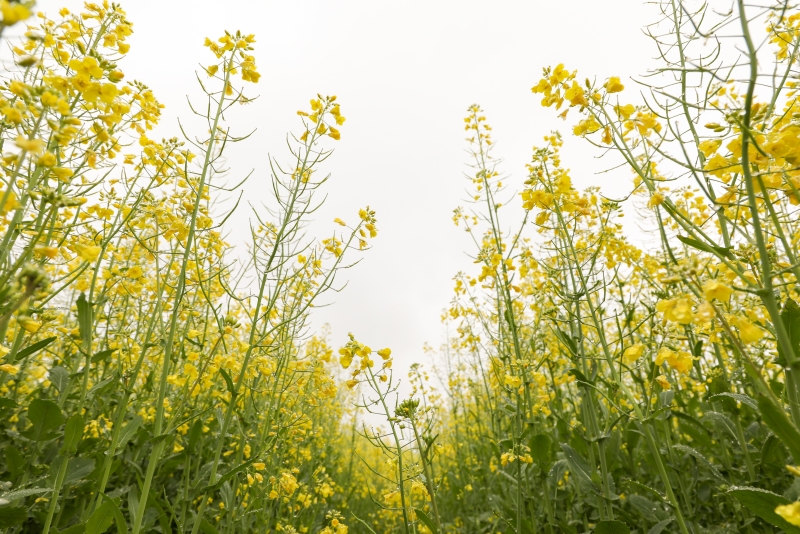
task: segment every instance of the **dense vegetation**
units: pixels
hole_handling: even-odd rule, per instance
[[[259,81],[252,34],[230,33],[206,42],[209,63],[198,76],[205,99],[191,109],[207,121],[207,134],[155,141],[149,135],[163,108],[149,88],[122,73],[132,25],[118,4],[86,4],[84,12],[31,17],[31,4],[0,0],[2,27],[29,24],[23,39],[12,42],[0,94],[0,528],[9,534],[298,532],[332,534],[349,532],[659,533],[800,532],[800,100],[800,9],[786,1],[761,7],[737,1],[724,14],[702,3],[661,0],[656,23],[647,28],[662,62],[634,89],[618,77],[585,80],[562,65],[544,69],[532,92],[573,122],[572,132],[634,178],[627,199],[608,199],[600,186],[578,191],[561,159],[562,135],[552,131],[533,152],[524,181],[502,176],[486,117],[478,105],[469,107],[464,123],[472,158],[468,174],[473,196],[452,217],[474,241],[474,269],[455,276],[455,296],[444,319],[453,337],[424,363],[410,366],[410,395],[401,397],[390,348],[372,349],[353,335],[338,351],[329,346],[326,331],[308,332],[314,303],[377,237],[376,214],[368,207],[331,224],[331,233],[315,238],[306,232],[329,178],[323,171],[345,120],[336,97],[316,96],[299,116],[286,156],[269,159],[273,198],[253,207],[247,250],[237,251],[222,238],[230,213],[220,201],[243,186],[224,179],[224,152],[229,143],[250,142],[225,122],[225,111],[250,100],[244,91]],[[623,207],[643,232],[622,225]]]

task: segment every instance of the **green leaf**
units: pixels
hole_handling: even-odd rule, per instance
[[[724,477],[722,475],[714,465],[698,451],[690,447],[680,444],[676,444],[671,447],[674,449],[688,454],[696,459],[701,463],[706,465],[714,476],[720,480],[725,481]]]
[[[118,380],[118,376],[114,376],[103,380],[94,385],[89,391],[88,394],[91,398],[97,391],[99,391],[113,383]]]
[[[57,339],[56,337],[50,337],[43,340],[37,342],[22,349],[16,354],[15,361],[19,361],[29,356],[42,349]]]
[[[60,531],[59,534],[85,534],[86,525],[83,523],[77,524]]]
[[[8,409],[17,407],[17,403],[12,399],[6,398],[0,398],[0,410]]]
[[[628,495],[628,502],[641,513],[645,519],[651,522],[657,522],[658,518],[655,514],[655,512],[661,511],[661,508],[654,502],[642,496],[636,494]]]
[[[800,534],[800,528],[789,523],[775,512],[775,508],[781,505],[790,504],[790,501],[782,496],[759,488],[749,487],[732,487],[727,492],[732,495],[751,511],[769,523],[784,530],[788,534]]]
[[[141,416],[137,415],[123,428],[118,439],[117,447],[117,451],[119,451],[131,440],[138,430],[143,420]]]
[[[570,470],[578,479],[591,487],[597,489],[596,485],[591,479],[591,470],[587,461],[576,451],[568,445],[562,443],[561,447],[563,451]]]
[[[648,530],[647,534],[661,534],[666,527],[673,521],[673,518],[669,518],[659,522],[653,526],[650,530]]]
[[[230,470],[220,477],[214,484],[207,486],[200,491],[204,493],[210,491],[215,491],[226,481],[240,472],[246,469],[259,459],[255,457]]]
[[[594,534],[630,534],[630,530],[629,527],[620,521],[614,520],[606,520],[598,522],[594,530]]]
[[[66,475],[64,480],[64,484],[67,484],[81,480],[91,474],[95,467],[95,459],[75,457],[69,460],[69,463]]]
[[[438,530],[436,526],[432,521],[427,515],[427,514],[420,509],[414,508],[415,513],[420,522],[424,525],[434,534],[438,534]]]
[[[114,521],[116,525],[117,531],[118,534],[128,534],[128,529],[127,524],[121,511],[117,503],[106,494],[102,494],[105,500],[104,504],[108,502],[111,506],[114,514]]]
[[[28,420],[33,424],[33,428],[21,434],[34,441],[40,441],[49,439],[52,437],[49,433],[60,426],[64,422],[64,418],[58,405],[51,401],[40,399],[34,399],[30,404],[28,409],[27,416]]]
[[[65,426],[64,437],[64,442],[61,449],[63,453],[67,454],[75,452],[82,438],[84,429],[84,418],[79,414],[75,414],[68,419]]]
[[[756,401],[749,396],[745,394],[741,394],[728,392],[725,392],[710,396],[710,399],[714,399],[720,397],[728,397],[740,402],[749,406],[755,410],[758,410],[758,406]]]
[[[708,245],[697,240],[679,235],[677,237],[681,242],[690,247],[706,252],[733,260],[734,259],[730,248]]]
[[[79,333],[82,341],[85,343],[91,338],[91,328],[92,320],[91,313],[92,315],[91,305],[87,300],[84,293],[81,293],[76,302],[77,309],[78,313]]]
[[[790,339],[790,344],[794,354],[794,359],[800,358],[800,307],[793,299],[787,299],[780,314],[781,319],[788,334]],[[778,344],[779,362],[783,365],[787,365],[790,360]]]
[[[573,368],[568,371],[568,374],[574,376],[577,382],[583,384],[594,385],[594,382],[590,380],[579,370]]]
[[[198,419],[192,426],[189,433],[188,444],[190,450],[193,450],[199,439],[202,433],[203,422]]]
[[[559,328],[553,330],[554,333],[565,346],[568,350],[573,356],[577,356],[578,352],[576,343],[573,337],[568,334]]]
[[[795,427],[786,414],[782,407],[777,406],[770,398],[764,395],[759,395],[758,401],[758,405],[763,421],[788,448],[795,459],[800,459],[800,431]]]
[[[218,534],[218,530],[205,518],[202,518],[199,527],[200,531],[204,534]]]
[[[104,361],[118,349],[108,349],[99,352],[94,355],[91,361],[94,363],[98,363]]]
[[[115,519],[114,508],[117,506],[111,501],[106,499],[92,514],[86,522],[86,534],[103,534],[111,525]]]
[[[69,382],[69,371],[63,367],[57,366],[51,369],[48,374],[48,378],[57,390],[61,393],[65,391],[68,386]]]
[[[28,515],[27,509],[24,507],[4,507],[0,507],[0,528],[8,528],[19,524],[23,522],[27,519]]]
[[[529,445],[531,450],[530,454],[541,470],[545,473],[549,470],[552,461],[551,442],[550,437],[546,434],[537,434],[530,439]]]
[[[220,374],[222,375],[226,383],[227,388],[231,395],[232,399],[236,397],[235,388],[231,377],[227,371],[223,369],[219,369]]]
[[[1,495],[0,494],[0,498],[8,501],[12,501],[30,496],[48,492],[50,492],[52,488],[29,488],[27,489],[21,489],[7,492]]]

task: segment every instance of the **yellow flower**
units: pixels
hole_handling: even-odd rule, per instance
[[[22,20],[29,18],[31,14],[29,9],[25,6],[18,3],[11,3],[6,0],[2,0],[0,3],[0,12],[2,13],[3,19],[1,24],[4,26],[10,26]]]
[[[292,474],[288,472],[283,472],[280,479],[280,484],[281,488],[286,494],[291,495],[294,493],[299,486],[296,479]]]
[[[522,378],[508,374],[506,374],[504,381],[505,385],[516,389],[520,387],[522,383]]]
[[[388,360],[388,359],[391,355],[391,349],[387,348],[383,348],[378,351],[377,352],[380,357],[384,360]]]
[[[27,316],[20,316],[17,318],[17,322],[22,328],[31,333],[37,332],[41,327],[41,323],[38,322]]]
[[[342,226],[346,226],[346,223],[342,220],[343,219],[338,218],[334,219],[334,222]]]
[[[716,299],[723,302],[727,302],[733,292],[731,288],[713,279],[705,282],[703,288],[705,299],[709,301]]]
[[[619,77],[610,77],[608,81],[605,85],[605,87],[608,93],[613,93],[620,92],[624,89],[624,85],[621,82]]]
[[[652,195],[648,203],[648,207],[653,208],[660,205],[664,202],[665,198],[665,194],[658,192],[652,193]]]
[[[40,139],[27,139],[21,136],[17,136],[15,140],[15,145],[24,151],[29,152],[34,154],[38,154],[42,152],[44,148],[44,142]]]
[[[657,366],[661,366],[668,357],[674,353],[672,350],[666,347],[662,347],[657,353],[655,363]]]
[[[139,265],[135,265],[126,271],[125,276],[131,279],[137,279],[143,277],[143,270]]]
[[[786,505],[782,505],[775,508],[775,513],[791,524],[796,526],[800,526],[800,501]]]
[[[623,106],[616,105],[614,109],[618,116],[625,120],[629,119],[632,114],[636,111],[635,107],[631,104],[627,104]]]
[[[656,363],[658,365],[662,364],[665,357],[668,366],[682,374],[688,374],[692,367],[693,363],[693,358],[689,352],[681,351],[675,352],[665,348],[663,348],[659,351]]]
[[[643,355],[645,348],[644,344],[638,343],[629,347],[624,351],[623,356],[624,361],[629,365],[634,363]]]
[[[589,118],[580,121],[573,129],[573,135],[580,136],[586,134],[590,134],[600,130],[602,126],[597,122],[593,116],[590,116]]]
[[[55,167],[51,169],[51,173],[60,181],[64,182],[68,181],[69,178],[73,176],[74,172],[70,169],[62,167]]]
[[[704,155],[707,158],[717,151],[722,142],[721,140],[717,139],[711,139],[700,142],[698,148]]]
[[[14,210],[20,206],[15,192],[6,190],[0,190],[0,199],[6,198],[4,205],[0,205],[0,215],[4,215],[10,211]]]
[[[579,86],[577,82],[573,81],[572,85],[565,93],[565,98],[570,102],[571,106],[579,105],[584,107],[588,106],[588,102],[585,97],[583,89]]]
[[[698,305],[696,312],[695,321],[699,323],[706,322],[711,320],[715,317],[716,313],[714,308],[712,304],[708,301],[704,301]]]
[[[98,246],[75,244],[74,248],[79,257],[88,262],[95,261],[99,255],[102,249]]]
[[[667,321],[676,322],[680,324],[690,324],[694,318],[691,301],[687,298],[660,300],[656,305],[656,310],[664,314],[664,319]]]
[[[737,318],[734,322],[738,328],[740,337],[744,343],[753,343],[758,341],[764,336],[764,332],[762,329],[755,325],[747,319],[743,318]]]
[[[341,366],[345,369],[349,368],[352,362],[353,358],[353,354],[349,349],[345,348],[341,348],[339,351],[340,357],[340,362]]]
[[[0,366],[0,371],[10,374],[15,374],[19,372],[19,368],[16,366],[9,364],[3,364],[1,365]]]
[[[656,377],[656,381],[662,389],[666,391],[671,389],[671,385],[666,376],[662,375],[660,375]]]

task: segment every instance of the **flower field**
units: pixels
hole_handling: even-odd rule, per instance
[[[451,218],[473,244],[442,319],[449,336],[441,348],[406,357],[363,342],[371,333],[335,334],[311,322],[317,303],[343,289],[352,267],[379,246],[379,213],[367,206],[332,221],[327,234],[312,224],[327,195],[337,196],[334,146],[348,132],[346,98],[319,94],[299,99],[296,125],[285,147],[268,161],[269,199],[247,206],[237,201],[243,184],[227,176],[226,149],[252,141],[228,120],[230,109],[253,102],[258,81],[257,36],[227,31],[205,40],[206,60],[195,81],[204,98],[190,100],[190,112],[205,123],[198,132],[179,126],[173,139],[154,139],[163,106],[149,87],[124,75],[133,23],[118,3],[87,3],[82,12],[37,13],[32,3],[0,0],[0,30],[7,38],[0,94],[0,531],[8,534],[461,533],[535,534],[800,533],[800,93],[800,6],[784,1],[764,5],[662,0],[653,5],[654,23],[644,28],[657,54],[650,71],[635,80],[572,70],[553,57],[532,82],[531,107],[543,105],[564,121],[564,133],[543,131],[526,168],[505,175],[486,112],[474,104],[464,114],[468,194]],[[567,142],[598,156],[596,172],[622,172],[630,183],[624,198],[611,198],[600,185],[579,191],[561,152]],[[233,229],[232,212],[250,209],[250,226]],[[246,236],[242,248],[228,242],[232,230]]]

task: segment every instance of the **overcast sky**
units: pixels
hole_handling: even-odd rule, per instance
[[[249,88],[249,95],[260,94],[260,100],[228,117],[239,134],[257,128],[255,135],[228,153],[232,178],[256,171],[245,186],[246,198],[255,200],[268,192],[267,152],[286,161],[285,132],[300,130],[296,110],[305,108],[316,93],[337,95],[347,121],[326,170],[331,172],[326,206],[318,212],[319,227],[333,231],[333,217],[355,222],[358,208],[368,204],[377,211],[379,235],[361,263],[339,279],[350,283],[342,293],[328,296],[331,307],[315,311],[315,324],[330,323],[334,348],[343,344],[349,331],[374,348],[391,346],[402,371],[412,362],[425,360],[421,348],[426,341],[437,348],[444,340],[440,315],[451,299],[454,273],[475,268],[464,251],[471,251],[469,239],[451,223],[452,209],[463,204],[467,156],[463,118],[470,103],[480,103],[493,127],[497,155],[514,188],[520,190],[532,146],[553,128],[568,132],[575,117],[565,123],[556,119],[552,109],[542,109],[530,89],[539,79],[542,67],[562,62],[582,76],[621,76],[624,82],[651,67],[655,49],[640,29],[657,18],[655,7],[638,0],[530,0],[276,1],[123,0],[121,4],[134,24],[130,52],[120,65],[127,79],[137,79],[149,85],[166,108],[156,138],[179,135],[177,117],[189,118],[186,96],[199,98],[194,71],[212,62],[203,37],[217,38],[224,30],[254,33],[260,84]],[[573,170],[573,182],[580,188],[599,183],[610,194],[628,189],[631,176],[624,171],[596,176],[607,164],[595,160],[587,144],[572,138],[563,149],[565,165]],[[37,8],[54,16],[60,6],[78,10],[83,2],[40,0]],[[247,209],[242,209],[229,228],[232,241],[246,230]],[[507,209],[521,211],[518,198]]]

